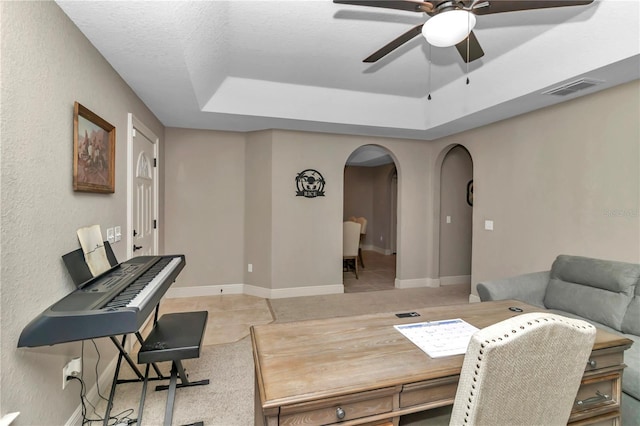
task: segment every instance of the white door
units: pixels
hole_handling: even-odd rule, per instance
[[[155,141],[148,137],[146,129],[140,129],[141,126],[135,126],[135,120],[132,132],[132,196],[131,215],[132,223],[130,228],[131,236],[131,256],[157,255],[157,221],[156,176],[154,160],[156,151]]]

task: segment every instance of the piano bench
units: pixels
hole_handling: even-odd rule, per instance
[[[199,357],[207,321],[208,311],[197,311],[165,314],[159,319],[150,333],[144,341],[138,355],[138,362],[144,364],[158,362],[197,358]]]
[[[156,390],[169,390],[166,404],[164,426],[171,426],[176,388],[210,384],[208,379],[195,382],[190,382],[180,360],[186,359],[199,358],[208,316],[208,311],[198,311],[196,312],[188,312],[164,314],[157,322],[152,330],[144,341],[138,355],[138,363],[147,364],[138,415],[138,425],[142,424],[142,415],[148,380],[149,365],[156,362],[172,361],[170,384],[157,386]],[[180,383],[176,383],[179,375]]]

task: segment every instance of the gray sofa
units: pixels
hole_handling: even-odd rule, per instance
[[[566,316],[583,319],[607,331],[622,335],[634,341],[632,347],[625,352],[624,358],[627,365],[623,373],[622,390],[622,425],[640,425],[640,264],[636,264],[575,256],[559,255],[549,271],[538,272],[477,284],[478,295],[482,301],[512,299],[519,300]]]

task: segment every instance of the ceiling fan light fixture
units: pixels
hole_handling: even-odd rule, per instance
[[[451,10],[437,14],[426,21],[422,28],[422,33],[430,45],[438,47],[448,47],[453,46],[464,40],[469,34],[476,24],[476,19],[475,15],[465,10]]]

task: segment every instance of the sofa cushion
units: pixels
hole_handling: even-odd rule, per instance
[[[588,258],[577,256],[560,255],[556,259],[551,268],[549,285],[545,294],[544,304],[548,308],[570,312],[606,325],[616,330],[622,330],[622,323],[640,275],[640,265],[628,263]]]
[[[640,281],[636,286],[634,296],[628,307],[622,322],[622,332],[628,333],[640,336]]]
[[[577,283],[614,292],[627,293],[631,296],[635,290],[636,285],[640,277],[640,264],[622,262],[577,256],[559,255],[553,263],[551,273],[551,278],[557,278],[569,282]]]

